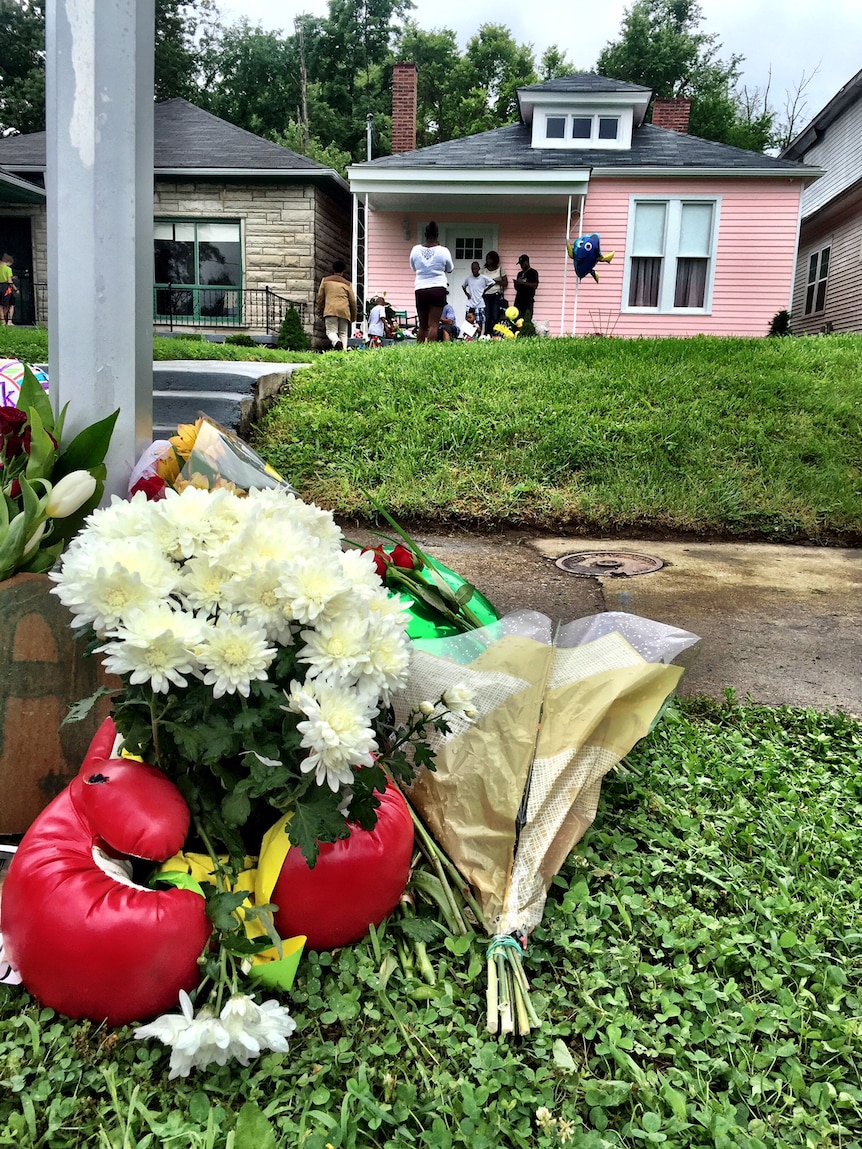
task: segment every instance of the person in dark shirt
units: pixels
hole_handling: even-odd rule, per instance
[[[515,290],[514,304],[522,318],[532,314],[534,309],[534,298],[539,282],[538,272],[530,266],[530,260],[528,255],[522,254],[518,261],[520,269],[514,280]]]

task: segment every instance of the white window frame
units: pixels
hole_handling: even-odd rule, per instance
[[[630,148],[633,117],[631,109],[617,106],[606,108],[570,108],[551,107],[537,111],[534,117],[532,147],[551,148],[570,150],[585,149],[626,150]],[[591,121],[591,132],[589,137],[574,139],[572,135],[573,119],[587,119]],[[614,139],[599,138],[599,122],[604,119],[617,120],[617,133]],[[548,120],[565,120],[564,134],[562,138],[548,138]]]
[[[825,311],[826,307],[829,273],[831,266],[831,242],[810,252],[808,256],[808,267],[805,285],[804,316],[819,315]],[[822,283],[823,289],[823,301],[821,306],[817,307],[817,299]],[[824,255],[826,264],[826,273],[823,272]],[[812,268],[815,273],[812,278]],[[809,297],[811,301],[809,307]]]
[[[712,312],[713,295],[722,197],[718,195],[631,195],[629,203],[625,269],[622,290],[621,309],[623,313],[642,314],[708,315]],[[712,206],[712,223],[703,307],[674,307],[682,209],[683,204],[708,204]],[[658,303],[658,307],[644,307],[629,304],[636,210],[640,203],[658,203],[666,205],[664,245]]]

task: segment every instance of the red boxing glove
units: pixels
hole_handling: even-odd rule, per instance
[[[306,935],[306,949],[325,950],[353,943],[365,936],[370,924],[377,925],[395,909],[408,882],[413,848],[413,823],[406,803],[398,788],[390,784],[380,798],[377,825],[370,832],[353,825],[349,837],[333,843],[323,843],[314,867],[310,869],[300,849],[293,847],[289,850],[272,894],[272,901],[280,908],[274,915],[276,930],[282,938]]]
[[[191,990],[200,982],[197,960],[212,933],[202,897],[193,891],[173,888],[154,890],[136,885],[112,859],[128,856],[154,861],[166,860],[184,846],[190,813],[177,787],[157,768],[132,760],[110,757],[116,733],[112,719],[106,719],[93,739],[78,777],[33,821],[13,859],[2,892],[2,931],[8,958],[20,974],[25,987],[44,1004],[67,1016],[118,1025],[145,1019],[175,1006],[180,989]]]

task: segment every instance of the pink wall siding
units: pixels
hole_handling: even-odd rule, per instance
[[[573,218],[572,239],[582,232],[599,232],[604,252],[616,251],[614,262],[598,265],[599,284],[586,277],[575,293],[576,278],[566,254],[566,211],[543,215],[503,214],[495,217],[501,261],[512,280],[517,269],[517,256],[526,251],[541,277],[533,318],[549,323],[551,335],[599,332],[618,336],[765,335],[775,312],[789,306],[794,268],[800,191],[800,184],[776,179],[632,180],[593,179],[586,199],[583,227]],[[629,198],[633,194],[720,195],[719,234],[711,315],[651,314],[623,312],[622,304]],[[407,258],[426,217],[402,212],[370,214],[369,289],[383,293],[395,308],[413,310],[413,280]],[[437,222],[487,223],[487,215],[439,213]],[[409,238],[405,238],[405,219],[409,220]]]

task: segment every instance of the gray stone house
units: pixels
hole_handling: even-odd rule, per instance
[[[339,256],[349,261],[351,245],[351,197],[345,180],[334,170],[233,125],[179,98],[156,104],[154,115],[154,270],[153,315],[155,330],[188,329],[205,332],[275,332],[287,307],[292,303],[302,314],[304,328],[315,345],[323,345],[322,325],[313,314],[317,283]],[[0,139],[0,247],[12,253],[23,296],[15,319],[22,324],[47,321],[47,231],[45,193],[46,141],[45,132]]]

